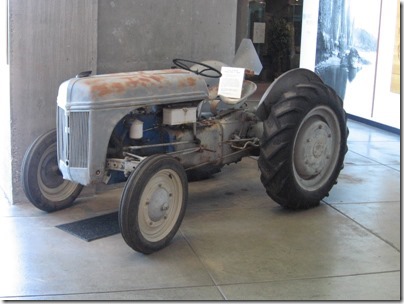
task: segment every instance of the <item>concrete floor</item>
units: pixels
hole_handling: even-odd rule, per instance
[[[269,198],[261,185],[256,160],[248,157],[236,165],[226,166],[221,173],[208,180],[190,183],[187,213],[179,231],[168,248],[151,255],[137,253],[127,246],[120,234],[90,242],[86,242],[55,227],[56,225],[115,211],[118,207],[121,189],[115,189],[90,197],[82,197],[69,209],[50,214],[38,210],[30,204],[9,205],[0,200],[0,237],[2,246],[0,264],[0,299],[39,300],[397,300],[401,299],[400,278],[400,250],[401,246],[400,223],[400,137],[350,120],[349,152],[346,157],[346,164],[337,184],[319,207],[307,211],[293,212],[284,210]]]

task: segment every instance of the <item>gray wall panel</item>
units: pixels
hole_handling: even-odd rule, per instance
[[[143,1],[99,0],[98,52],[98,72],[103,73],[138,70],[167,68],[172,65],[172,59],[178,57],[196,60],[215,59],[230,62],[235,53],[235,44],[237,9],[237,0],[147,0]]]
[[[10,36],[11,40],[10,51],[11,115],[12,179],[13,186],[14,202],[25,200],[20,184],[20,169],[23,156],[30,143],[39,135],[50,129],[55,127],[55,119],[57,90],[61,82],[76,75],[80,71],[91,69],[96,70],[97,0],[10,0]]]

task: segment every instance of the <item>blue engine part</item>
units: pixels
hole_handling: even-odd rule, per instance
[[[154,147],[150,147],[152,145],[174,142],[176,138],[172,138],[167,131],[162,125],[161,111],[159,112],[155,108],[153,112],[130,114],[121,119],[114,130],[110,140],[108,152],[108,157],[123,158],[123,151],[127,151],[140,156],[149,156],[155,154],[167,153],[175,150],[172,146]],[[143,122],[143,131],[142,138],[138,139],[131,139],[129,136],[129,130],[132,124],[135,119]],[[142,146],[148,146],[148,147],[142,148]],[[133,147],[129,149],[128,147]]]
[[[146,114],[136,115],[136,119],[137,119],[143,122],[143,138],[136,140],[132,140],[133,146],[139,146],[159,144],[164,143],[168,143],[172,141],[168,133],[165,129],[161,127],[161,118],[154,113]],[[149,147],[142,149],[136,149],[135,154],[142,156],[149,156],[149,155],[165,153],[173,151],[172,146],[168,146],[164,147]]]
[[[124,156],[123,152],[126,151],[141,156],[149,156],[155,154],[162,154],[174,151],[174,146],[150,147],[142,148],[142,146],[149,146],[164,143],[169,143],[176,140],[175,135],[171,135],[166,129],[162,127],[161,121],[162,121],[161,115],[158,115],[158,111],[155,110],[149,113],[135,114],[130,114],[121,119],[114,130],[109,143],[108,153],[108,157],[115,158],[123,158]],[[141,139],[131,139],[129,136],[129,130],[132,124],[135,119],[139,120],[143,122],[143,135]],[[123,172],[111,170],[109,173],[110,177],[107,184],[113,184],[123,182],[127,180]],[[133,147],[130,149],[127,147]]]

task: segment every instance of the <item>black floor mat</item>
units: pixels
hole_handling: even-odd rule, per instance
[[[67,232],[84,240],[88,242],[116,234],[120,232],[118,220],[118,211],[113,213],[107,214],[74,222],[60,225],[56,226],[58,228]]]

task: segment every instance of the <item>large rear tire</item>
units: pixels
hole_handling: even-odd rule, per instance
[[[130,176],[124,188],[120,203],[119,218],[121,233],[126,243],[134,250],[145,254],[149,254],[159,250],[167,246],[178,230],[185,214],[188,191],[187,177],[184,169],[180,163],[172,157],[165,155],[154,155],[144,159]]]
[[[346,124],[346,116],[341,99],[331,88],[319,81],[314,80],[309,82],[292,86],[289,91],[281,95],[278,100],[272,100],[263,105],[268,116],[264,122],[264,129],[261,141],[261,151],[258,162],[261,173],[261,181],[270,197],[284,207],[292,209],[305,209],[317,206],[320,202],[329,192],[337,180],[339,173],[343,167],[344,158],[347,151],[347,138],[348,132]]]
[[[25,194],[31,203],[39,209],[47,212],[51,212],[63,209],[71,206],[82,190],[83,186],[64,179],[58,167],[57,158],[57,143],[56,130],[52,130],[37,138],[27,150],[22,162],[22,184]]]

